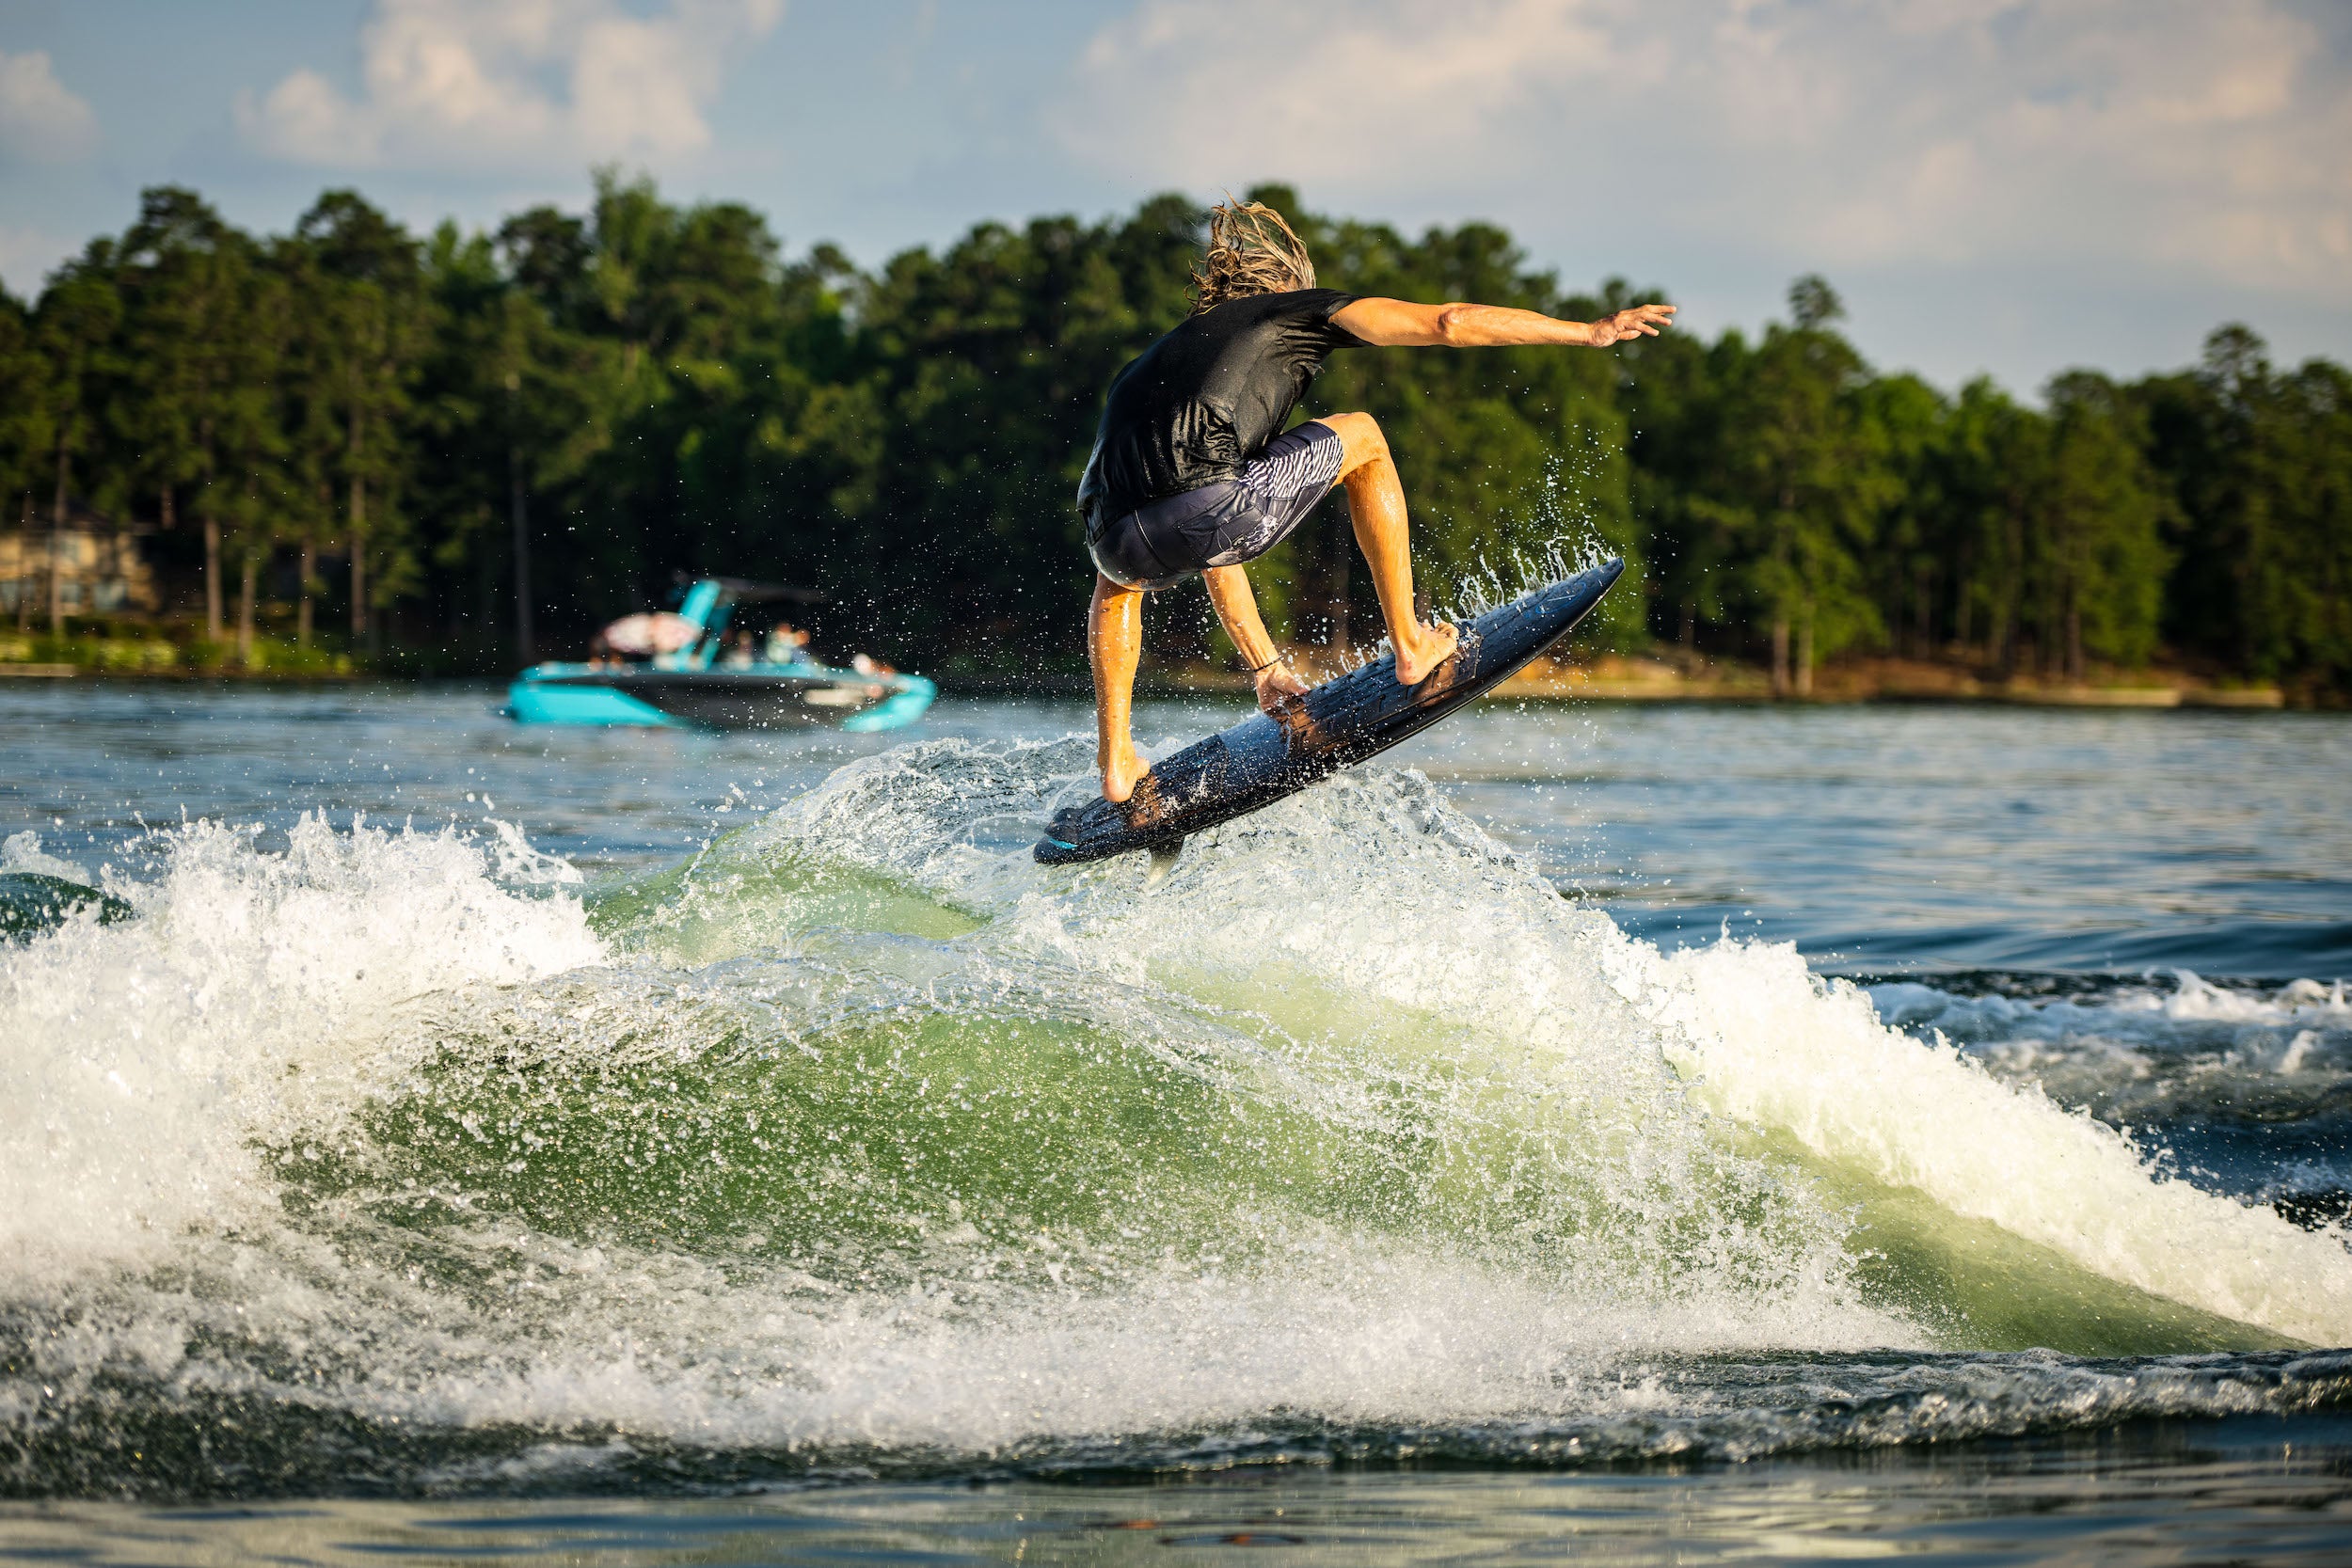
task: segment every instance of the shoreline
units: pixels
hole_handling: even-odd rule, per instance
[[[353,685],[375,682],[408,683],[416,678],[359,670],[326,671],[299,671],[216,669],[114,669],[68,663],[0,662],[0,682],[83,681],[112,684],[193,685],[201,684],[265,685]]]
[[[1817,669],[1812,692],[1774,696],[1766,672],[1743,665],[1702,663],[1693,673],[1660,658],[1604,654],[1592,659],[1539,659],[1502,682],[1481,701],[1808,706],[1873,704],[2025,706],[2101,710],[2123,709],[2286,710],[2292,705],[2279,686],[2224,687],[2172,671],[2116,672],[2106,680],[2070,686],[1988,678],[1964,666],[1891,659],[1858,660]],[[1197,668],[1174,674],[1155,687],[1164,694],[1247,691],[1249,682],[1236,673]],[[1301,672],[1318,680],[1337,667],[1301,658]]]
[[[1817,670],[1813,692],[1774,697],[1764,673],[1737,667],[1725,672],[1708,666],[1696,679],[1661,661],[1606,656],[1588,664],[1541,660],[1502,683],[1492,695],[1518,700],[1697,703],[1816,705],[1883,704],[2030,706],[2101,709],[2162,709],[2283,710],[2289,705],[2283,689],[2275,686],[2220,687],[2172,672],[2120,672],[2107,680],[2071,685],[1984,677],[1963,667],[1890,660],[1864,661]]]
[[[1797,706],[1879,704],[2021,706],[2104,710],[2173,709],[2277,711],[2297,707],[2278,686],[2224,686],[2170,671],[2115,672],[2106,679],[2074,686],[1987,677],[1966,667],[1892,659],[1859,660],[1819,669],[1811,693],[1773,696],[1765,672],[1742,665],[1704,663],[1692,673],[1662,658],[1605,654],[1590,660],[1540,659],[1504,681],[1480,701]],[[352,669],[322,670],[124,667],[54,661],[0,660],[0,689],[22,683],[75,682],[292,686],[416,682],[416,675]],[[1091,697],[1091,684],[1081,671],[1030,675],[934,674],[942,694],[953,697]],[[1198,665],[1144,673],[1136,689],[1142,698],[1242,694],[1250,685],[1239,672]],[[1342,666],[1309,653],[1297,658],[1301,673],[1319,681]],[[449,678],[502,685],[511,676],[487,674]]]

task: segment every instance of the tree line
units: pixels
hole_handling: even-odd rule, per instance
[[[353,191],[329,191],[283,236],[246,234],[188,189],[150,189],[134,222],[58,269],[30,304],[0,296],[0,474],[30,562],[75,501],[155,527],[150,547],[200,585],[203,638],[247,659],[260,630],[416,670],[487,672],[582,644],[595,625],[663,597],[678,572],[769,577],[825,590],[820,634],[946,673],[1051,674],[1083,667],[1082,609],[1091,578],[1072,500],[1107,380],[1184,312],[1202,214],[1182,196],[1158,196],[1119,220],[981,224],[945,249],[910,248],[867,273],[828,244],[789,255],[755,211],[731,202],[682,205],[607,170],[585,213],[537,206],[487,231],[409,232]],[[1414,505],[1417,554],[1439,598],[1568,546],[1625,553],[1640,589],[1611,596],[1616,643],[1756,660],[1798,695],[1825,658],[1867,650],[2064,683],[2163,658],[2328,702],[2352,695],[2352,374],[2323,358],[2284,369],[2240,325],[2215,330],[2198,366],[2126,383],[2086,370],[2055,376],[2036,406],[1982,379],[1947,393],[1909,373],[1876,373],[1843,333],[1832,287],[1806,277],[1761,335],[1671,333],[1603,353],[1345,351],[1333,356],[1305,412],[1365,408],[1387,429]],[[1668,293],[1614,280],[1586,294],[1531,266],[1505,230],[1477,222],[1422,233],[1304,213],[1286,188],[1251,192],[1291,214],[1327,284],[1359,293],[1500,303],[1581,319]],[[1300,641],[1343,643],[1376,634],[1376,619],[1336,499],[1255,576],[1267,609]],[[1213,654],[1204,597],[1191,589],[1148,618],[1163,655]],[[26,580],[15,613],[66,630],[65,607]]]

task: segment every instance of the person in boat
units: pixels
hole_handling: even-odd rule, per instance
[[[635,613],[610,624],[600,635],[605,647],[611,652],[633,662],[644,662],[678,653],[692,646],[703,634],[699,625],[672,610]]]
[[[1270,713],[1308,689],[1268,638],[1242,566],[1285,540],[1334,486],[1343,487],[1355,537],[1372,573],[1400,683],[1418,684],[1454,650],[1455,627],[1421,623],[1415,609],[1405,496],[1385,438],[1370,414],[1345,412],[1282,428],[1330,351],[1347,346],[1604,346],[1671,325],[1675,307],[1647,303],[1589,324],[1560,320],[1528,310],[1459,302],[1428,305],[1319,288],[1308,251],[1279,214],[1263,204],[1228,202],[1213,208],[1191,314],[1115,376],[1076,498],[1096,578],[1087,627],[1098,718],[1098,764],[1104,799],[1124,802],[1147,770],[1131,739],[1132,689],[1140,657],[1142,598],[1200,572],[1216,613],[1251,673],[1259,705]]]
[[[785,623],[779,623],[770,631],[765,647],[766,661],[772,664],[788,665],[817,662],[812,653],[810,634]]]

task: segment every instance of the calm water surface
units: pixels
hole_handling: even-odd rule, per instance
[[[1319,1562],[1513,1557],[2335,1561],[2351,1552],[2352,1274],[2341,1229],[2352,1156],[2352,723],[2335,717],[1918,708],[1482,707],[1372,767],[1192,845],[1163,889],[1132,863],[1045,873],[1025,852],[1050,804],[1087,786],[1082,705],[950,702],[898,736],[518,731],[472,688],[263,691],[85,685],[0,690],[0,870],[105,885],[121,908],[0,948],[0,1552],[27,1560],[1184,1560],[1249,1546]],[[1232,719],[1230,704],[1147,705],[1138,733],[1175,742]]]
[[[1714,938],[1723,927],[1789,942],[1829,966],[2117,971],[2166,964],[2248,977],[2352,974],[2352,722],[2337,716],[1915,707],[1487,706],[1417,739],[1389,760],[1427,772],[1456,802],[1564,888],[1603,898],[1630,930],[1671,942]],[[588,868],[623,870],[667,863],[727,825],[723,809],[750,810],[797,796],[846,761],[904,743],[900,736],[522,731],[495,718],[496,692],[464,688],[269,692],[84,686],[0,693],[0,743],[15,760],[0,780],[0,813],[101,858],[145,825],[209,816],[284,828],[305,811],[435,823],[501,815],[525,825],[535,844]],[[947,702],[918,734],[1003,742],[1087,733],[1091,711],[1073,702]],[[1144,703],[1136,733],[1178,745],[1238,716],[1232,705]]]

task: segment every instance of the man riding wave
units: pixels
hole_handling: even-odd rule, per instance
[[[1318,288],[1305,247],[1279,213],[1259,203],[1226,203],[1213,209],[1191,315],[1120,371],[1113,381],[1077,498],[1097,578],[1089,619],[1103,796],[1125,802],[1146,770],[1131,736],[1132,690],[1140,655],[1142,597],[1201,572],[1218,618],[1252,673],[1259,705],[1269,712],[1308,690],[1269,640],[1241,565],[1280,544],[1335,484],[1344,486],[1353,532],[1372,573],[1400,683],[1415,685],[1446,660],[1457,643],[1454,626],[1422,624],[1415,614],[1405,495],[1383,435],[1369,414],[1333,414],[1284,430],[1290,415],[1331,349],[1348,346],[1603,346],[1670,325],[1675,307],[1645,304],[1591,324],[1556,320],[1533,311],[1467,303],[1423,305]]]

